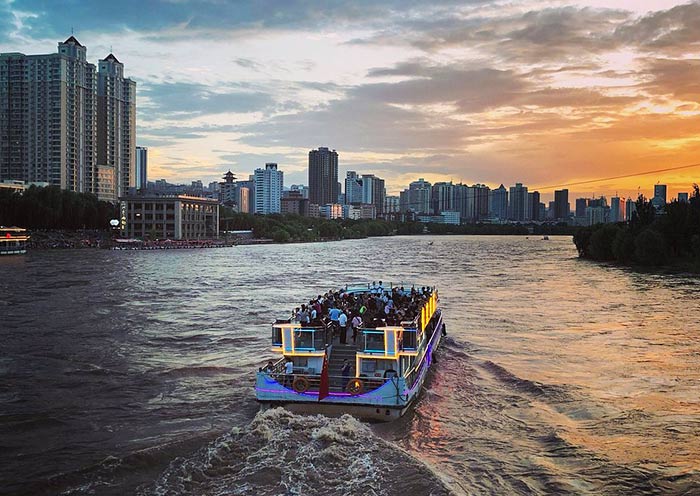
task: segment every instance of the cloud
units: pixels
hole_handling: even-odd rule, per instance
[[[157,117],[183,116],[188,117],[226,113],[246,113],[262,111],[274,104],[272,96],[264,92],[242,88],[237,88],[234,84],[223,88],[196,83],[176,82],[152,83],[143,84],[145,85],[139,90],[139,96],[148,98],[148,108],[153,110]]]
[[[643,86],[647,90],[656,94],[669,95],[677,99],[694,102],[700,102],[700,59],[647,59],[645,62],[645,72],[651,76],[651,80]]]
[[[692,2],[687,4],[676,6],[669,9],[651,13],[641,18],[623,24],[616,29],[615,39],[630,46],[635,46],[642,50],[657,51],[675,55],[682,55],[690,51],[700,51],[700,3]]]

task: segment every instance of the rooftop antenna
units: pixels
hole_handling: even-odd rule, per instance
[[[111,43],[110,46],[110,53],[113,53],[113,49]]]
[[[72,25],[71,28],[71,35],[74,35],[74,29]]]

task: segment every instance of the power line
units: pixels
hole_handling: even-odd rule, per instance
[[[626,178],[673,171],[698,167],[700,167],[700,163],[686,165],[666,168],[636,173],[603,178],[581,181],[548,186],[540,187],[533,187],[534,190],[545,190],[569,186],[574,186],[581,185]]]

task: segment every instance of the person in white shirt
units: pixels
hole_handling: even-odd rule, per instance
[[[354,345],[355,343],[356,345],[356,341],[359,329],[360,328],[362,324],[362,320],[360,316],[361,315],[355,315],[352,320],[351,322],[351,326],[353,331],[352,337]]]
[[[292,384],[293,380],[293,370],[294,364],[291,358],[292,357],[288,357],[285,363],[285,385],[289,386],[290,385]]]
[[[338,323],[340,330],[340,344],[347,344],[347,315],[342,311],[338,318]]]

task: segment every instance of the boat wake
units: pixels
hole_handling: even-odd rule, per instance
[[[140,489],[140,495],[242,495],[246,494],[267,495],[348,495],[353,494],[378,495],[448,495],[450,491],[443,481],[424,465],[400,448],[377,437],[367,425],[348,415],[338,418],[296,415],[280,407],[258,413],[250,424],[242,428],[235,428],[187,458],[176,458],[154,483]]]

